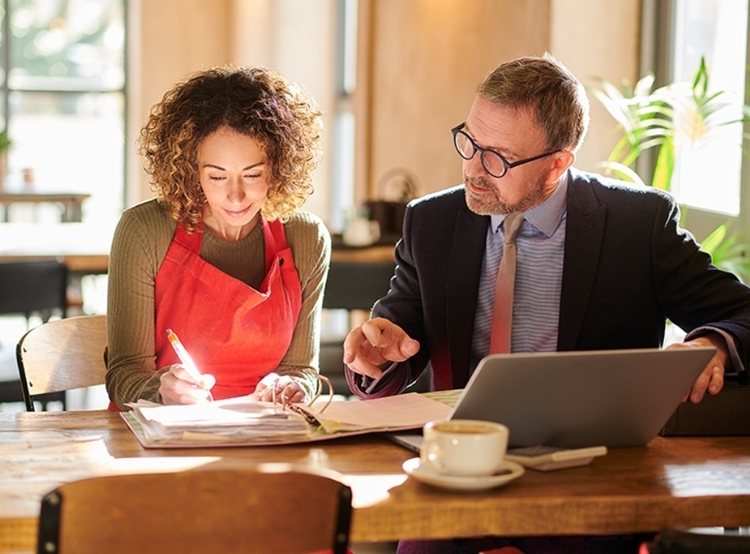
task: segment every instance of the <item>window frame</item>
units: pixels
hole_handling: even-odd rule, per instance
[[[0,43],[0,71],[5,71],[5,76],[0,83],[0,95],[2,99],[0,103],[0,129],[8,129],[12,118],[10,102],[12,93],[29,93],[77,94],[95,93],[106,94],[114,93],[122,95],[122,130],[126,137],[128,132],[130,111],[128,98],[130,63],[130,0],[118,0],[122,2],[123,18],[123,80],[121,86],[117,88],[57,88],[53,87],[37,88],[12,88],[10,84],[9,71],[11,60],[11,30],[10,17],[12,0],[2,0],[2,22],[0,26],[4,38]],[[120,154],[122,162],[122,187],[119,193],[120,208],[124,209],[127,204],[128,181],[129,173],[128,169],[129,159],[127,140],[123,140]]]
[[[655,88],[670,82],[675,59],[676,15],[675,9],[677,0],[643,0],[641,20],[641,45],[640,74],[653,73],[655,77]],[[735,217],[691,206],[684,224],[700,241],[720,225],[730,221],[730,232],[737,232],[746,237],[750,237],[750,164],[746,154],[741,160],[739,214]],[[656,152],[649,151],[638,160],[636,170],[641,174],[652,174],[655,163]],[[747,23],[749,31],[746,46],[747,59],[750,60],[750,11]],[[743,93],[746,100],[750,92],[750,72]],[[743,133],[750,133],[750,123],[745,123]]]

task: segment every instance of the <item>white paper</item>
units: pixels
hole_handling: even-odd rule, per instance
[[[312,414],[330,432],[341,430],[370,429],[380,431],[412,429],[421,427],[428,421],[444,419],[448,416],[451,408],[445,404],[417,393],[408,393],[400,395],[377,399],[356,401],[331,402],[325,410],[321,412],[318,404],[305,410]]]

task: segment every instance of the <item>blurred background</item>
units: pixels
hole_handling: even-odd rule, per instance
[[[174,83],[198,69],[223,64],[266,66],[280,71],[309,91],[325,112],[325,158],[315,177],[315,193],[305,208],[322,217],[335,237],[342,233],[353,214],[380,221],[381,243],[392,247],[401,232],[397,221],[406,200],[461,183],[461,164],[452,144],[450,129],[465,119],[479,83],[496,65],[519,56],[552,53],[590,89],[592,126],[575,165],[582,170],[605,171],[605,162],[618,162],[650,186],[662,142],[645,149],[643,135],[625,143],[624,152],[638,152],[625,161],[616,151],[632,118],[644,120],[637,107],[655,101],[651,93],[665,86],[684,85],[685,113],[670,137],[670,188],[684,208],[686,225],[700,241],[723,228],[724,257],[744,263],[750,210],[744,136],[748,11],[748,0],[353,0],[0,0],[0,195],[3,223],[0,229],[0,255],[26,248],[62,241],[73,223],[86,226],[73,245],[106,255],[112,231],[123,209],[153,196],[134,144],[151,108]],[[106,269],[74,280],[72,293],[79,313],[105,313]],[[40,321],[0,319],[0,326],[13,325],[13,331],[0,330],[0,344],[12,349],[16,335]],[[693,121],[683,145],[675,136],[682,120]],[[697,87],[697,75],[711,77]],[[326,323],[336,326],[336,317],[327,315]]]

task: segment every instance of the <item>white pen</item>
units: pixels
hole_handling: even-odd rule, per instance
[[[167,329],[167,334],[169,342],[177,355],[180,361],[190,375],[198,382],[202,382],[202,377],[200,372],[189,354],[184,347],[175,333],[171,329]]]

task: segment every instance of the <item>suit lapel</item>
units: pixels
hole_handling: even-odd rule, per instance
[[[479,282],[484,253],[486,236],[489,217],[474,214],[465,208],[457,216],[450,255],[447,285],[447,307],[446,311],[448,342],[451,346],[450,355],[454,388],[461,388],[467,383],[469,375],[470,354],[472,341]]]
[[[607,210],[605,206],[601,205],[588,182],[571,174],[567,195],[567,218],[558,338],[558,350],[562,351],[575,349],[585,316],[595,278],[602,243]]]

